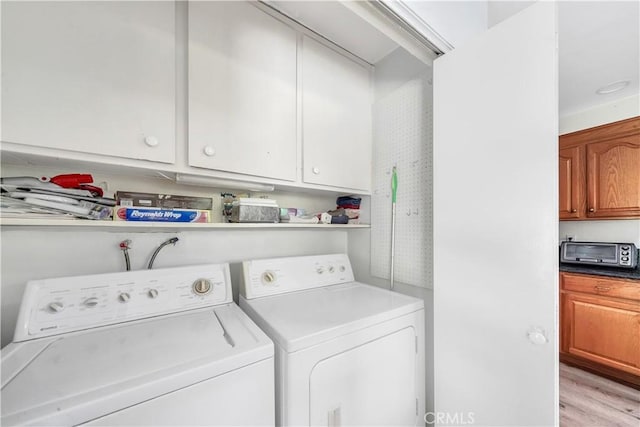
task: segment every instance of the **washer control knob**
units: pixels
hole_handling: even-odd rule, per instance
[[[316,175],[320,174],[320,169],[317,167],[313,167],[312,170],[313,174],[317,174]]]
[[[345,272],[346,271],[346,267],[343,265],[342,264],[339,268],[340,273],[341,272]]]
[[[276,274],[271,271],[267,271],[262,274],[262,280],[263,284],[268,285],[269,285],[273,284],[276,280]]]
[[[82,302],[85,307],[92,308],[98,305],[99,301],[98,298],[94,297],[91,297],[86,299]]]
[[[159,294],[157,290],[155,289],[149,289],[147,293],[147,294],[149,298],[153,299],[157,298]]]
[[[48,310],[52,313],[58,313],[64,311],[65,307],[63,303],[59,301],[55,301],[48,304]]]
[[[194,292],[198,295],[204,295],[210,292],[212,286],[210,280],[202,278],[197,280],[193,283],[192,287]]]
[[[325,271],[324,267],[320,266],[321,267],[317,267],[316,272],[320,275],[324,273]]]
[[[119,294],[118,297],[119,302],[123,303],[127,303],[130,299],[131,298],[129,293],[125,292],[123,292]]]
[[[330,273],[334,273],[335,271],[335,267],[333,266],[329,266],[328,268],[328,272]]]

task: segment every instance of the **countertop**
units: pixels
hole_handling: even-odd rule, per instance
[[[560,263],[559,268],[560,272],[565,272],[585,274],[621,278],[627,279],[640,280],[640,265],[634,269],[630,269],[611,267],[605,267],[585,265],[576,264]],[[640,259],[640,249],[639,251],[639,261]]]

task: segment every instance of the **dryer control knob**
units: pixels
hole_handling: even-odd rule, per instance
[[[58,313],[64,311],[65,307],[63,303],[59,301],[55,301],[48,304],[48,310],[53,313]]]
[[[126,292],[123,292],[119,294],[118,298],[119,302],[123,303],[127,303],[130,299],[130,294]]]
[[[198,295],[203,295],[208,294],[211,290],[211,283],[208,279],[200,278],[202,279],[198,279],[193,283],[192,287],[194,292]]]
[[[159,293],[156,289],[150,289],[147,293],[148,297],[152,299],[154,299],[158,297]]]

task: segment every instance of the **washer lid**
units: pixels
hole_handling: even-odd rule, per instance
[[[103,328],[10,345],[3,349],[2,366],[2,425],[26,424],[75,425],[198,382],[273,356],[273,344],[235,304],[223,306]]]
[[[269,336],[288,352],[292,352],[413,312],[423,309],[424,305],[423,300],[357,282],[351,282],[327,287],[249,300],[241,298],[240,305]]]

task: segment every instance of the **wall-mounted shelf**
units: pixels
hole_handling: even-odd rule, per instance
[[[46,219],[12,218],[0,218],[0,224],[1,228],[12,227],[33,227],[89,229],[111,231],[170,231],[193,230],[232,230],[255,229],[303,229],[328,230],[370,228],[370,224],[312,224],[290,223],[178,223],[144,222],[104,221],[99,221],[75,219]]]

